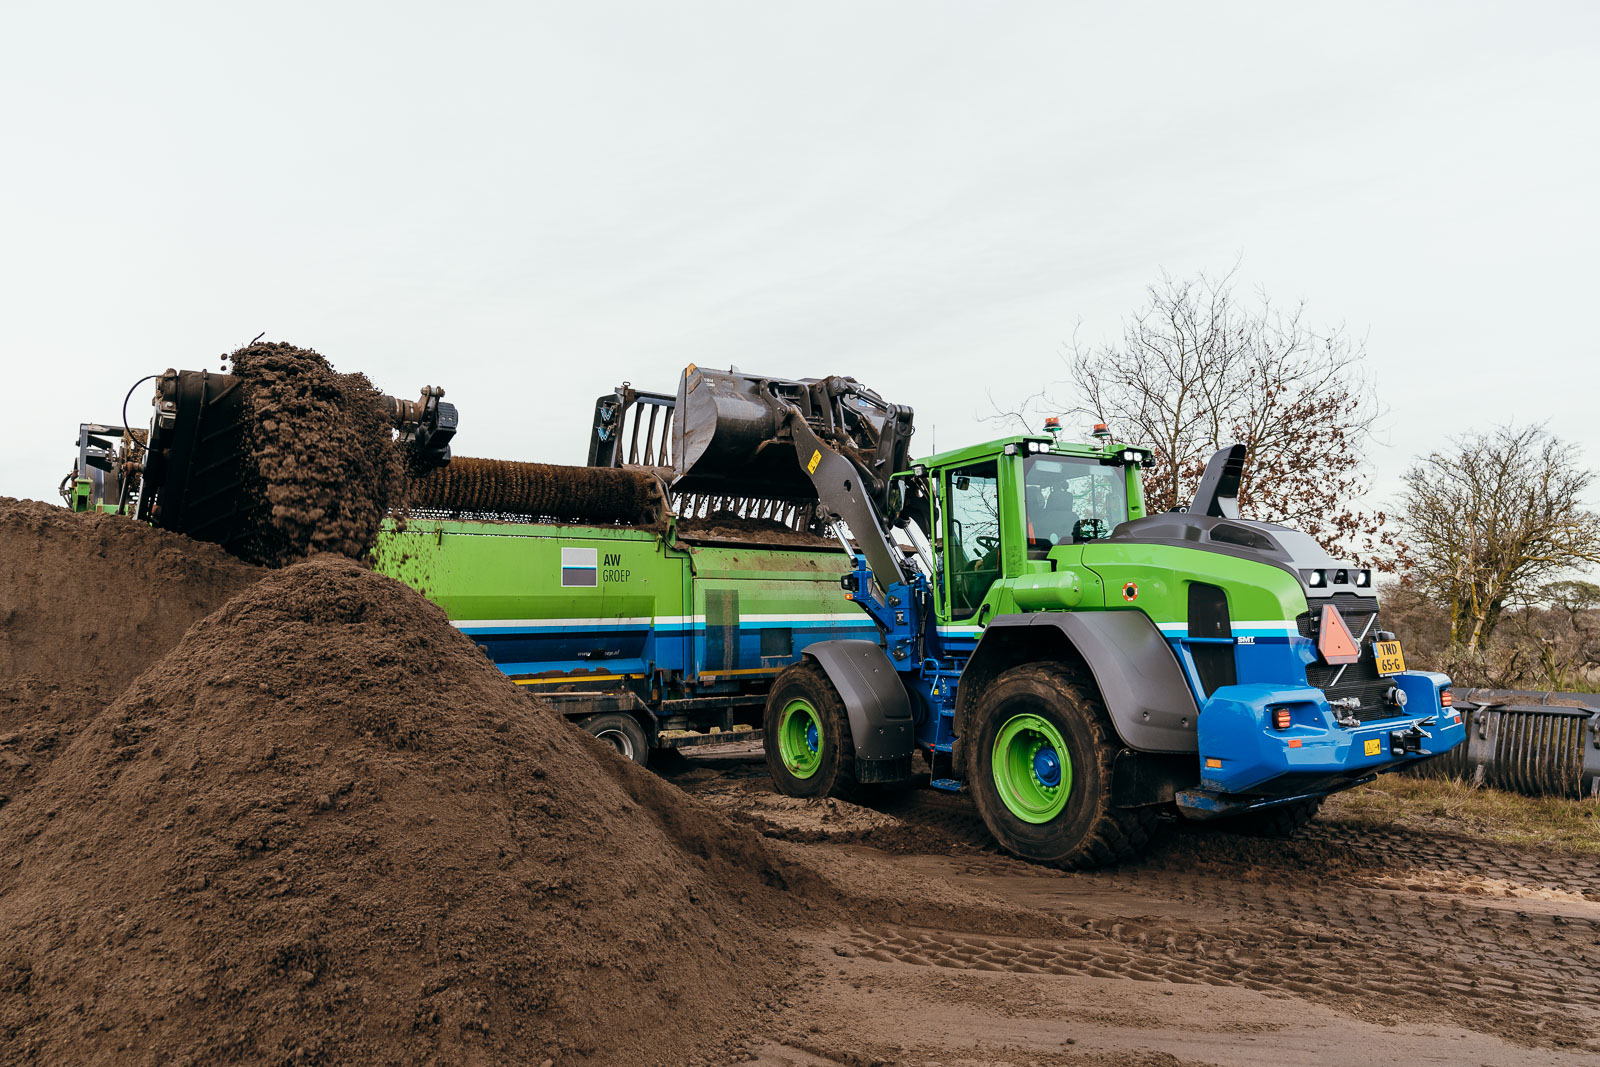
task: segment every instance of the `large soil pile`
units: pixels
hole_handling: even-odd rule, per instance
[[[0,739],[0,806],[26,788],[65,744],[78,724],[116,699],[143,669],[166,654],[192,625],[265,573],[242,563],[219,548],[115,516],[75,513],[42,502],[0,498]]]
[[[242,558],[276,567],[318,552],[330,552],[360,559],[371,546],[381,523],[402,492],[402,469],[384,399],[363,374],[336,374],[321,354],[285,343],[265,342],[243,347],[229,357],[245,391],[248,527],[236,550]]]
[[[724,1019],[736,1019],[781,980],[787,954],[773,943],[772,925],[795,900],[773,889],[807,876],[776,862],[757,837],[616,756],[525,698],[424,598],[343,558],[322,556],[269,574],[208,617],[84,728],[35,786],[0,813],[0,1043],[15,1061],[144,1063],[670,1063],[686,1061]]]

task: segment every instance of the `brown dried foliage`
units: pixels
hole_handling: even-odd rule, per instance
[[[1472,650],[1451,641],[1451,611],[1448,603],[1440,602],[1415,583],[1395,582],[1381,591],[1385,624],[1402,637],[1410,666],[1446,672],[1458,687],[1591,692],[1600,689],[1600,584],[1567,579],[1544,586],[1533,600],[1526,600],[1505,609],[1491,635]]]
[[[1149,287],[1146,303],[1126,320],[1120,340],[1091,349],[1074,344],[1067,354],[1069,400],[1052,399],[1048,388],[1002,416],[1036,425],[1028,410],[1064,410],[1108,424],[1118,437],[1154,449],[1154,462],[1145,472],[1146,501],[1153,512],[1188,503],[1209,457],[1222,445],[1244,442],[1250,454],[1239,496],[1243,515],[1302,529],[1334,553],[1386,568],[1395,543],[1384,513],[1361,507],[1366,485],[1363,451],[1380,411],[1364,366],[1364,345],[1340,328],[1318,334],[1304,322],[1304,304],[1282,312],[1264,294],[1249,306],[1235,298],[1232,272],[1219,278],[1163,279]]]

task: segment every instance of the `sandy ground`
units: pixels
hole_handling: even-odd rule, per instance
[[[1074,875],[1035,867],[997,852],[967,798],[919,790],[871,798],[867,804],[798,801],[774,795],[754,746],[687,759],[665,770],[677,784],[757,825],[863,904],[851,919],[797,933],[807,964],[730,1055],[766,1065],[985,1064],[1157,1065],[1592,1064],[1600,1061],[1600,871],[1592,858],[1494,846],[1465,836],[1371,832],[1321,820],[1288,841],[1246,838],[1211,830],[1175,829],[1139,865]]]

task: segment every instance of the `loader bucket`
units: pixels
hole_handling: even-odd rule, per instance
[[[816,494],[797,457],[793,438],[783,432],[789,403],[806,407],[808,384],[691,367],[684,372],[677,395],[673,426],[674,489],[682,492],[715,493],[797,499],[815,499]]]

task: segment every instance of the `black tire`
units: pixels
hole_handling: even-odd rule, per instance
[[[1217,828],[1225,832],[1254,836],[1280,838],[1290,837],[1315,818],[1323,802],[1324,797],[1317,797],[1218,820]]]
[[[968,783],[980,815],[999,844],[1021,858],[1070,870],[1105,866],[1137,857],[1147,845],[1160,819],[1156,807],[1121,809],[1111,806],[1112,764],[1120,745],[1095,686],[1054,663],[1030,663],[1000,674],[980,697],[972,719],[973,743],[967,749]],[[1019,715],[1037,716],[1053,727],[1063,741],[1070,763],[1063,764],[1057,780],[1068,788],[1063,807],[1045,822],[1025,820],[1003,798],[994,764],[996,740]]]
[[[794,797],[852,797],[859,791],[855,776],[855,751],[847,713],[841,698],[824,671],[812,661],[802,660],[779,673],[769,694],[763,716],[763,747],[772,778],[779,793]],[[815,721],[816,731],[813,767],[807,768],[785,760],[780,733],[785,726],[785,711],[798,702],[804,704]]]
[[[623,756],[642,766],[648,766],[650,750],[646,733],[641,724],[630,715],[623,713],[607,713],[589,717],[580,722],[583,728],[618,751]]]

